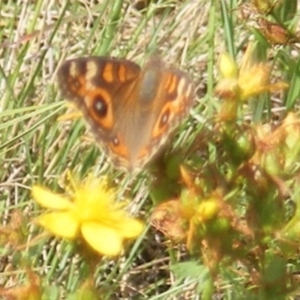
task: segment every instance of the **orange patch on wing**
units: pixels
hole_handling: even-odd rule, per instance
[[[98,88],[92,91],[88,91],[85,96],[84,100],[87,108],[87,112],[90,117],[97,123],[99,127],[103,127],[107,130],[110,130],[114,125],[114,119],[112,105],[111,101],[112,101],[110,94],[104,89]],[[101,99],[105,104],[107,107],[107,111],[105,116],[99,117],[94,107],[94,102],[95,102],[97,98],[101,98]]]
[[[122,83],[125,82],[132,80],[135,78],[137,78],[137,72],[135,69],[134,71],[130,68],[125,65],[121,64],[120,64],[118,68],[118,78]]]
[[[113,64],[109,62],[106,62],[104,65],[103,72],[102,74],[103,78],[105,81],[110,83],[113,82],[114,78],[113,73]]]
[[[167,75],[169,75],[167,79],[166,86],[167,92],[171,94],[172,93],[176,90],[178,82],[177,77],[173,75],[169,74]]]
[[[121,138],[118,136],[117,138],[119,142],[118,141],[118,145],[115,145],[113,142],[113,141],[109,143],[109,147],[112,152],[118,156],[125,158],[128,158],[129,156],[128,148],[125,146]]]
[[[167,103],[166,103],[156,122],[154,127],[152,131],[151,138],[156,138],[164,134],[165,134],[165,130],[166,126],[170,123],[172,116],[176,113],[174,109],[174,104],[173,106],[171,102]],[[169,118],[167,122],[164,126],[160,126],[161,119],[164,113],[169,110],[170,112]]]
[[[118,75],[119,79],[121,82],[125,82],[126,80],[126,72],[127,72],[125,67],[124,65],[120,65],[118,69]]]
[[[142,159],[149,156],[149,151],[147,147],[143,147],[145,148],[142,148],[138,155],[138,159]]]

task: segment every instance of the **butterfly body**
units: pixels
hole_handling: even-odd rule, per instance
[[[149,60],[142,69],[136,64],[128,60],[108,57],[88,57],[68,60],[60,67],[58,74],[59,86],[64,96],[69,100],[75,103],[79,110],[81,110],[95,137],[97,142],[101,143],[116,165],[132,170],[141,167],[151,159],[165,142],[169,134],[188,113],[194,98],[194,89],[193,84],[187,74],[177,69],[166,67],[162,61],[156,57]]]

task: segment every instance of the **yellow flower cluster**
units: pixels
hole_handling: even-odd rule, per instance
[[[51,209],[51,211],[37,218],[36,222],[55,235],[63,238],[74,239],[81,236],[94,250],[103,255],[112,256],[118,255],[122,252],[124,240],[135,238],[142,233],[144,226],[142,222],[128,216],[125,210],[124,204],[116,201],[115,191],[108,188],[105,180],[97,180],[88,180],[84,183],[78,186],[71,197],[55,193],[41,186],[37,185],[33,186],[32,191],[32,198],[43,207]]]
[[[227,53],[223,53],[220,58],[219,65],[219,70],[222,78],[217,85],[215,91],[217,95],[225,99],[234,99],[244,101],[263,92],[284,89],[289,86],[283,82],[270,83],[270,66],[265,63],[256,63],[253,58],[254,47],[250,44],[246,51],[239,68],[235,62]]]

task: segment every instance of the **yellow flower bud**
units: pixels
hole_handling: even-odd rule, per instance
[[[198,220],[202,222],[202,221],[206,220],[211,219],[214,217],[215,217],[219,210],[219,206],[216,200],[214,199],[207,199],[209,200],[202,201],[199,205],[196,210],[196,215]]]
[[[220,57],[219,64],[219,69],[221,74],[223,78],[237,78],[238,74],[238,69],[236,64],[232,58],[226,53],[222,53]]]

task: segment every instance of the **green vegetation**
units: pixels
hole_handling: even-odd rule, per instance
[[[61,299],[233,299],[297,299],[300,294],[299,272],[300,226],[299,166],[300,158],[300,121],[298,109],[300,70],[297,0],[209,1],[168,0],[148,1],[129,0],[77,1],[6,1],[0,2],[0,226],[0,299],[56,300]],[[196,94],[190,113],[168,137],[166,145],[155,158],[138,172],[131,173],[114,167],[92,137],[90,129],[84,125],[84,117],[74,118],[79,113],[69,106],[57,87],[57,72],[65,59],[86,56],[111,56],[128,59],[142,66],[151,57],[158,55],[164,62],[188,73],[194,82]]]

